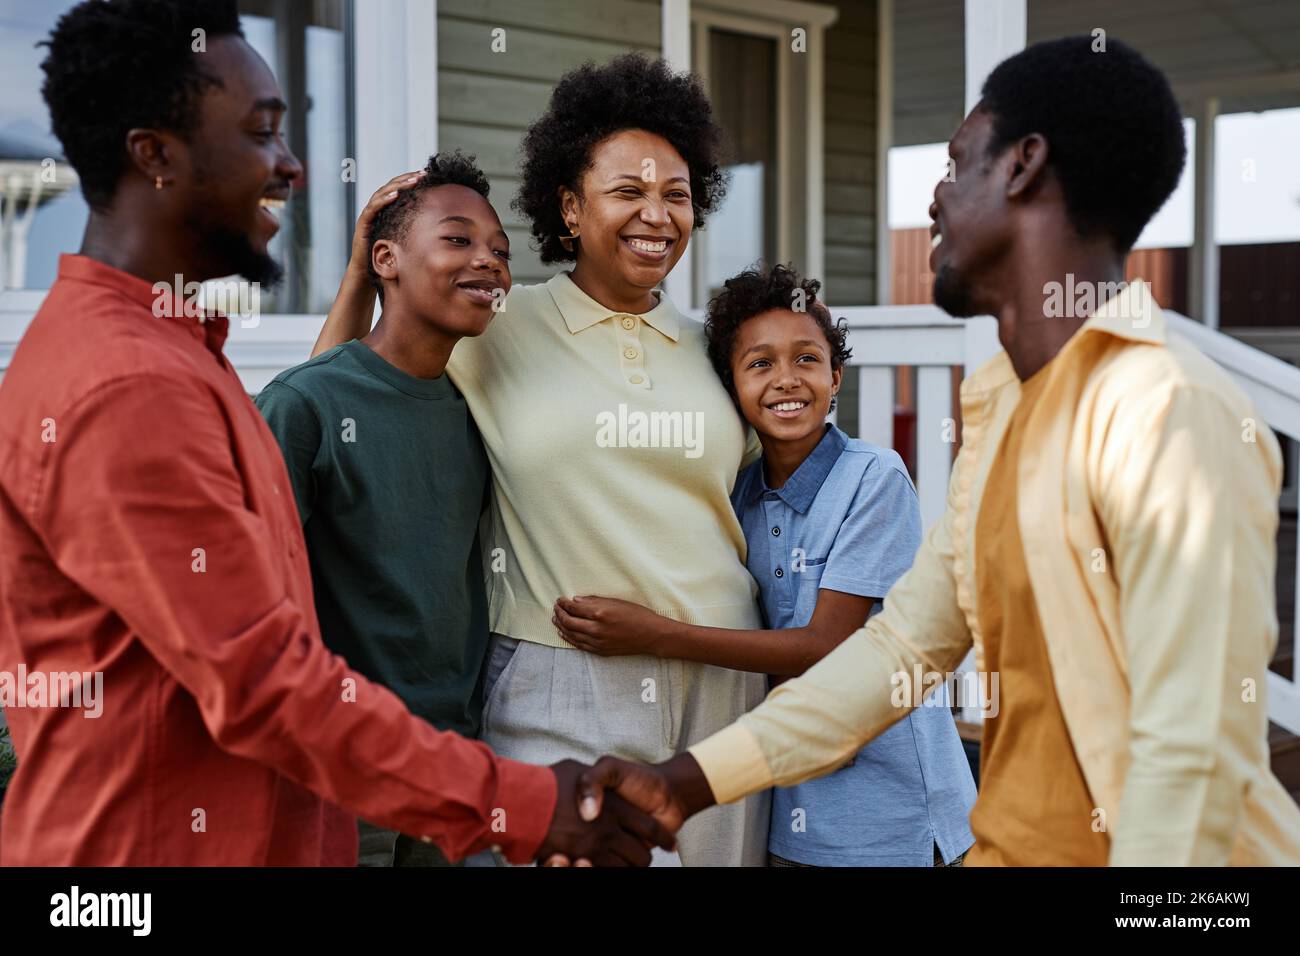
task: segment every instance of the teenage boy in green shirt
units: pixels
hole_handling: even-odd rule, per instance
[[[440,728],[476,737],[482,710],[481,671],[489,634],[477,528],[489,478],[486,455],[466,403],[443,371],[458,339],[482,333],[511,284],[508,239],[488,198],[489,184],[472,159],[455,153],[434,155],[423,172],[396,179],[373,199],[359,226],[357,241],[366,243],[369,274],[383,309],[373,331],[278,375],[255,400],[284,452],[309,552],[317,614],[325,644],[359,672],[394,691],[414,713]],[[448,865],[435,846],[359,821],[361,866]]]

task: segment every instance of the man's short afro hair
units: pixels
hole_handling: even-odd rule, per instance
[[[435,154],[430,157],[421,178],[413,184],[399,191],[395,199],[376,213],[370,227],[367,263],[369,279],[383,303],[382,281],[373,268],[372,257],[375,243],[380,240],[403,241],[423,195],[430,189],[445,185],[460,185],[471,189],[485,198],[489,196],[490,186],[486,176],[477,164],[474,156],[465,156],[459,150]]]
[[[204,90],[221,82],[201,69],[201,55],[192,51],[195,29],[203,29],[206,42],[220,36],[243,36],[235,0],[86,0],[62,15],[45,45],[49,51],[41,67],[45,74],[42,93],[50,112],[52,127],[78,177],[88,205],[100,211],[108,207],[129,161],[125,141],[131,128],[166,129],[184,137],[193,131],[199,121],[198,100]]]
[[[1130,45],[1106,37],[1104,51],[1094,52],[1092,36],[1075,36],[1035,44],[997,65],[982,87],[982,107],[991,115],[994,129],[989,152],[994,155],[1026,135],[1039,132],[1049,144],[1048,160],[1061,184],[1071,222],[1081,236],[1110,235],[1119,252],[1127,252],[1177,185],[1184,165],[1186,149],[1180,108],[1165,76]]]
[[[720,165],[722,134],[713,117],[709,101],[694,74],[673,72],[665,61],[628,53],[602,66],[587,64],[565,74],[554,90],[546,113],[530,126],[523,140],[522,180],[514,206],[530,223],[542,263],[552,264],[576,259],[576,253],[564,249],[558,237],[568,232],[561,215],[558,192],[561,185],[577,192],[582,174],[591,164],[593,147],[613,133],[635,128],[662,136],[679,152],[688,166],[695,224],[699,228],[724,196],[728,180]]]
[[[814,319],[828,342],[832,370],[839,369],[849,362],[853,351],[847,346],[848,327],[845,319],[835,320],[827,306],[817,297],[822,284],[817,280],[803,278],[790,266],[778,264],[769,269],[748,269],[724,281],[724,288],[709,302],[705,327],[707,353],[715,371],[735,402],[736,394],[731,364],[737,334],[744,323],[758,315],[775,310],[804,311]],[[831,408],[836,406],[833,398]]]

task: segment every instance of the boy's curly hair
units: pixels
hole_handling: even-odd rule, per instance
[[[698,78],[688,73],[674,73],[665,61],[629,53],[601,66],[588,63],[565,74],[553,91],[547,111],[528,130],[521,145],[524,154],[519,192],[512,205],[529,222],[543,264],[576,260],[576,252],[564,249],[558,237],[568,232],[561,214],[558,192],[561,185],[577,192],[582,175],[590,165],[594,146],[617,131],[640,129],[666,138],[685,161],[689,172],[695,228],[702,227],[708,214],[720,204],[727,186],[727,175],[721,167],[722,134]]]
[[[394,200],[376,213],[370,227],[367,269],[370,282],[378,294],[381,305],[383,301],[382,281],[373,268],[372,259],[375,244],[381,240],[401,242],[406,236],[421,199],[427,190],[444,185],[460,185],[474,190],[485,198],[489,198],[490,186],[485,174],[477,164],[474,156],[463,155],[458,149],[432,155],[423,171],[423,177],[400,192]]]
[[[842,368],[851,357],[852,351],[847,345],[847,320],[835,320],[826,306],[817,296],[822,284],[817,280],[801,278],[791,266],[777,264],[769,269],[748,269],[726,280],[722,291],[709,302],[705,327],[708,356],[717,374],[735,402],[736,394],[731,362],[736,336],[744,322],[762,313],[774,310],[804,311],[814,319],[829,343],[832,370]],[[797,309],[798,292],[802,292],[803,308]],[[831,410],[836,404],[833,397]]]

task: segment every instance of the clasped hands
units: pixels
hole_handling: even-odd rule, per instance
[[[557,800],[553,820],[535,858],[546,866],[647,866],[654,846],[670,851],[676,848],[676,834],[687,818],[716,802],[697,761],[687,752],[661,764],[648,766],[606,756],[590,767],[571,759],[551,765],[557,781]]]

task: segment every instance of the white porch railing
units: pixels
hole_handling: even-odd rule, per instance
[[[927,528],[943,514],[954,447],[958,437],[954,421],[951,367],[962,367],[964,378],[1000,350],[996,322],[991,318],[953,319],[933,305],[835,308],[834,315],[847,319],[850,329],[851,365],[859,369],[858,437],[884,447],[893,447],[894,379],[897,366],[916,367],[917,422],[915,476],[923,522]]]
[[[858,437],[886,447],[893,447],[894,371],[901,366],[917,367],[916,481],[923,520],[928,527],[944,510],[953,449],[951,367],[960,366],[967,375],[999,350],[995,320],[988,318],[955,321],[933,305],[834,308],[835,315],[847,318],[850,328],[851,364],[859,369]],[[1224,367],[1254,403],[1262,417],[1274,431],[1300,441],[1300,369],[1176,313],[1166,312],[1172,329]],[[1300,735],[1300,683],[1269,671],[1267,700],[1270,720]],[[1294,507],[1297,468],[1292,467],[1282,501]],[[978,721],[979,707],[963,707],[962,719]],[[1300,604],[1297,600],[1295,633],[1300,636]],[[969,656],[958,670],[974,667]],[[1295,587],[1300,592],[1300,572]]]

